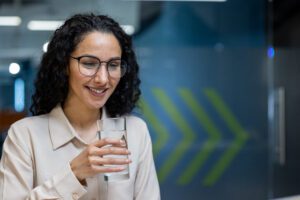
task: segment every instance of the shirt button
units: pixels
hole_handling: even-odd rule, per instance
[[[74,192],[72,195],[72,196],[74,200],[78,200],[79,198],[79,197],[78,193]]]

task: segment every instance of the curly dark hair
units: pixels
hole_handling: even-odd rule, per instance
[[[138,76],[139,67],[137,63],[135,54],[133,50],[131,37],[125,33],[118,23],[108,16],[91,14],[77,14],[66,20],[64,24],[55,31],[49,43],[47,52],[43,54],[42,59],[40,64],[40,68],[35,81],[35,92],[32,97],[32,103],[30,110],[33,115],[39,115],[49,113],[56,105],[60,103],[63,105],[68,93],[69,88],[68,83],[69,79],[68,74],[68,69],[70,56],[77,46],[84,38],[86,34],[96,31],[113,34],[117,39],[121,47],[122,53],[121,57],[127,64],[126,74],[121,78],[119,83],[115,90],[106,103],[105,106],[109,115],[113,117],[116,116],[130,113],[136,105],[141,93],[139,86],[140,84],[140,80]]]

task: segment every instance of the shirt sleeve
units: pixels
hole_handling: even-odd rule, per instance
[[[145,200],[143,199],[152,200],[160,200],[160,192],[159,185],[155,168],[152,151],[152,144],[148,129],[146,125],[145,125],[143,130],[146,132],[145,136],[142,143],[143,145],[143,150],[140,155],[139,158],[138,170],[137,173],[135,187],[135,200]]]
[[[3,151],[0,166],[0,199],[11,200],[21,199],[34,200],[47,199],[51,200],[58,199],[78,199],[86,193],[84,186],[82,186],[73,173],[69,164],[68,164],[52,177],[41,185],[35,187],[35,171],[34,160],[31,152],[30,145],[29,140],[26,140],[25,133],[20,131],[20,129],[12,127],[9,131],[3,146]]]

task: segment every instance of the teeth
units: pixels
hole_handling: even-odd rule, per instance
[[[90,90],[98,94],[102,93],[104,90],[105,89],[100,90],[98,89],[90,88]]]

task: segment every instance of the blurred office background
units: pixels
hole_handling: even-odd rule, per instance
[[[299,123],[300,81],[300,2],[296,0],[192,0],[186,1],[104,0],[0,0],[0,124],[1,140],[3,140],[9,125],[19,118],[30,115],[29,110],[34,80],[40,58],[55,27],[70,15],[80,12],[92,12],[109,15],[116,19],[133,38],[134,43],[141,69],[140,74],[142,81],[142,97],[138,113],[147,121],[153,142],[156,167],[160,182],[162,199],[167,200],[188,199],[227,200],[263,200],[296,195],[300,194],[300,127]]]

